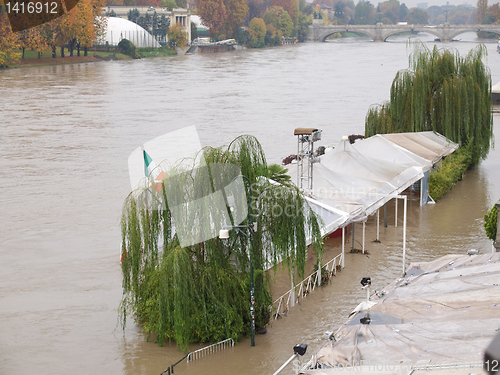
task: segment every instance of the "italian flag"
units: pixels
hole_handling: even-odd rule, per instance
[[[161,191],[162,184],[164,177],[164,172],[159,169],[156,164],[151,157],[146,151],[142,145],[145,170],[144,171],[147,178],[153,178],[153,183],[150,187],[155,189],[158,193]]]

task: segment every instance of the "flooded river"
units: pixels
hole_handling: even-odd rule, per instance
[[[261,141],[270,162],[277,162],[296,151],[295,127],[316,127],[323,130],[322,145],[336,144],[344,134],[363,134],[364,118],[369,106],[388,99],[390,85],[397,71],[408,67],[408,50],[404,38],[396,38],[387,44],[361,40],[297,45],[266,49],[142,60],[0,70],[0,374],[159,374],[184,355],[173,346],[160,347],[152,342],[146,342],[139,326],[130,320],[123,332],[117,321],[121,292],[121,274],[119,256],[121,206],[130,189],[126,160],[133,149],[148,140],[174,130],[196,125],[202,145],[221,146],[241,134],[253,134]],[[347,254],[345,269],[326,287],[313,292],[285,318],[272,322],[266,335],[257,336],[254,349],[247,338],[225,352],[174,368],[176,374],[271,374],[292,354],[293,344],[307,343],[309,355],[322,344],[324,331],[337,329],[364,295],[359,283],[362,276],[371,276],[374,288],[381,288],[401,273],[402,224],[394,229],[394,209],[389,207],[388,228],[381,227],[381,245],[370,242],[376,237],[373,218],[367,229],[367,255]],[[491,242],[485,237],[482,217],[500,197],[500,151],[492,150],[487,160],[470,173],[440,203],[421,208],[414,201],[408,211],[407,260],[430,260],[448,253],[464,253],[471,248],[491,252]],[[496,51],[496,42],[487,43],[493,84],[500,82],[500,55]],[[465,53],[477,44],[472,33],[469,41],[438,45],[456,48]],[[340,241],[327,243],[328,258],[340,252]],[[500,136],[500,114],[494,116],[495,135]]]

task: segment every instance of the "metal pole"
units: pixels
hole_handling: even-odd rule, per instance
[[[379,225],[380,227],[379,223],[380,225],[379,220],[379,208],[377,211],[377,235],[376,240],[379,241],[380,241],[379,238]]]
[[[395,201],[395,226],[397,229],[398,208],[398,199],[396,196]]]
[[[248,181],[249,187],[249,192],[250,196],[249,201],[249,227],[250,251],[250,293],[251,305],[250,309],[251,315],[251,346],[254,347],[255,345],[255,307],[254,284],[254,279],[253,256],[253,231],[254,227],[253,224],[252,201],[252,194],[251,183],[247,176],[242,176]]]
[[[406,233],[407,213],[407,197],[405,194],[404,199],[404,213],[403,232],[403,275],[405,271],[406,246]]]
[[[277,371],[272,375],[276,375],[279,374],[297,355],[297,354],[293,354]]]
[[[363,255],[365,252],[365,232],[366,222],[363,222],[363,236],[362,251]]]
[[[345,255],[345,227],[342,227],[342,267],[343,269],[345,265],[344,261]]]
[[[353,221],[352,226],[352,248],[351,250],[353,253],[354,249],[354,245],[355,229],[355,224]]]
[[[387,228],[387,204],[388,203],[384,204],[384,227]]]

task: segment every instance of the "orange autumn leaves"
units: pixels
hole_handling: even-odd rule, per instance
[[[27,17],[17,19],[17,24],[13,25],[7,14],[7,8],[4,7],[0,13],[0,67],[16,62],[21,56],[16,50],[23,49],[31,49],[41,52],[57,46],[61,47],[69,43],[77,43],[82,47],[90,47],[93,41],[105,30],[105,20],[101,13],[106,1],[100,0],[66,0],[66,9],[70,9],[66,14],[35,27],[31,27]],[[36,11],[36,7],[30,10]]]

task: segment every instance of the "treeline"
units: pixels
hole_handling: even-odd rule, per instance
[[[5,67],[23,57],[26,49],[37,50],[39,58],[47,50],[52,51],[52,57],[57,57],[56,48],[60,47],[60,56],[65,57],[64,46],[68,47],[71,57],[75,51],[79,56],[81,49],[87,56],[87,49],[92,46],[94,40],[105,31],[106,19],[101,17],[102,9],[105,4],[105,0],[80,0],[74,8],[62,16],[42,25],[15,33],[11,31],[6,11],[3,7],[0,7],[0,67]]]

